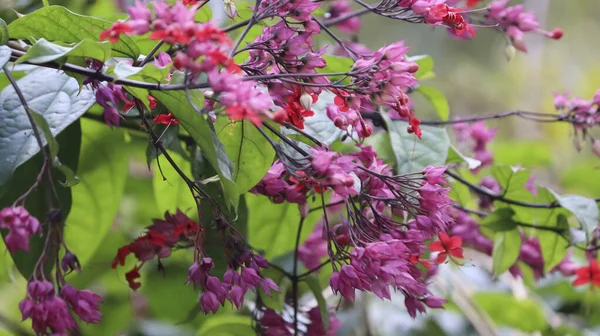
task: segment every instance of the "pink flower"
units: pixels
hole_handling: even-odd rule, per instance
[[[41,234],[42,232],[39,221],[35,217],[31,216],[23,206],[18,206],[16,207],[9,207],[5,208],[0,211],[0,228],[8,229],[9,231],[5,238],[5,242],[7,247],[10,252],[14,252],[20,250],[29,251],[29,244],[30,236],[34,234]]]

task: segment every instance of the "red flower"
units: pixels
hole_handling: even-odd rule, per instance
[[[314,113],[310,108],[310,106],[318,101],[318,97],[316,94],[304,92],[300,86],[296,86],[294,93],[288,97],[288,103],[285,107],[285,114],[282,121],[288,122],[292,124],[300,129],[304,129],[304,118],[309,117],[314,115]],[[302,101],[308,97],[308,102]]]
[[[140,278],[141,276],[139,272],[139,268],[136,266],[130,271],[125,274],[126,279],[128,282],[131,289],[135,290],[141,287],[141,283],[137,282],[135,282],[135,280]]]
[[[129,100],[127,101],[126,101],[124,106],[123,108],[123,112],[125,113],[129,111],[130,109],[134,107],[134,102],[133,100]]]
[[[155,124],[160,124],[169,125],[173,124],[175,125],[179,124],[179,121],[171,114],[173,113],[169,113],[167,114],[160,114],[156,116],[153,120],[154,125]]]
[[[474,6],[478,5],[478,4],[480,0],[467,0],[466,5],[468,7],[474,7]]]
[[[151,109],[155,109],[157,105],[157,99],[150,95],[148,95],[149,104],[149,108]]]
[[[447,24],[453,30],[456,35],[460,35],[466,31],[468,31],[473,36],[475,36],[474,30],[470,27],[468,23],[461,14],[464,11],[461,9],[457,9],[444,4],[439,4],[434,6],[430,9],[429,14],[436,18],[441,19],[442,22]]]
[[[436,262],[439,264],[445,262],[448,256],[454,257],[462,259],[463,258],[462,239],[458,236],[449,237],[446,233],[440,233],[438,241],[435,241],[430,244],[429,249],[432,252],[439,252]]]
[[[573,286],[580,286],[589,283],[596,286],[600,286],[600,267],[597,260],[592,260],[588,266],[580,267],[576,272],[577,278],[573,282]]]
[[[112,268],[116,268],[118,264],[119,265],[123,266],[125,264],[125,260],[126,258],[131,252],[129,248],[129,244],[120,248],[119,249],[117,255],[114,259],[111,266]]]
[[[176,26],[168,26],[166,29],[156,30],[152,32],[148,38],[151,40],[160,40],[162,39],[169,44],[177,44],[175,43],[184,44],[189,44],[190,38],[183,30]]]
[[[420,263],[422,265],[427,269],[431,269],[431,265],[429,261],[425,259],[423,259],[418,255],[416,254],[412,254],[410,257],[410,262],[414,264]]]
[[[104,31],[100,34],[100,40],[104,40],[108,38],[111,43],[116,43],[119,39],[120,34],[132,33],[132,28],[127,22],[117,21],[108,29]]]
[[[198,0],[183,0],[183,4],[186,5],[196,5],[198,2]]]
[[[407,132],[410,134],[414,133],[421,141],[422,138],[422,131],[420,128],[420,121],[418,118],[414,117],[414,112],[409,115],[409,125],[407,128]]]
[[[228,116],[233,120],[242,120],[246,119],[250,121],[255,125],[259,126],[262,124],[262,120],[260,116],[249,108],[245,106],[239,104],[235,104],[227,107],[226,111]]]

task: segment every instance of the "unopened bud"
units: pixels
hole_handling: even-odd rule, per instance
[[[313,99],[311,95],[305,92],[305,93],[302,94],[299,100],[301,105],[308,111],[310,111],[312,106]]]
[[[238,15],[237,8],[235,3],[234,0],[224,0],[224,9],[225,13],[230,19],[234,20],[235,16]]]
[[[560,28],[556,28],[554,29],[553,29],[550,35],[551,38],[556,40],[561,39],[564,33],[564,31]]]
[[[592,141],[592,145],[591,147],[592,151],[596,156],[600,157],[600,141],[599,139],[595,139]]]
[[[509,45],[505,48],[504,52],[508,62],[509,62],[513,59],[516,54],[516,49],[513,45]]]

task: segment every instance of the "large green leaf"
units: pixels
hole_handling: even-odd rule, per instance
[[[120,206],[128,173],[129,157],[129,147],[124,141],[122,132],[109,129],[104,124],[89,120],[83,119],[81,124],[82,130],[82,145],[77,173],[81,183],[72,188],[73,202],[71,212],[67,218],[64,236],[68,246],[77,257],[82,265],[90,260],[113,224],[115,217]]]
[[[439,90],[433,87],[429,86],[419,86],[417,90],[420,93],[431,103],[441,120],[448,120],[450,111],[449,110],[449,105],[447,100],[443,93]]]
[[[403,121],[392,121],[387,115],[382,114],[388,128],[391,143],[396,157],[397,166],[397,172],[400,174],[420,171],[428,165],[433,165],[440,166],[445,164],[450,144],[448,134],[444,128],[439,128],[427,126],[422,126],[422,140],[420,140],[413,134],[407,132],[407,123]]]
[[[561,236],[559,233],[547,230],[536,230],[535,234],[539,239],[541,251],[544,262],[544,272],[548,272],[562,261],[566,255],[569,242],[565,237],[568,237],[569,225],[565,213],[569,212],[561,208],[553,209],[537,209],[535,223],[540,226],[565,230],[564,236]],[[538,194],[535,200],[540,203],[551,203],[555,201],[554,196],[545,188],[538,188]]]
[[[55,136],[80,117],[90,107],[95,103],[95,97],[92,91],[84,88],[79,94],[79,87],[76,80],[58,71],[51,69],[40,69],[34,71],[17,81],[19,87],[28,103],[30,109],[44,117],[50,127],[51,133]],[[6,182],[15,169],[26,161],[40,150],[35,138],[32,135],[33,131],[24,109],[12,86],[7,86],[0,94],[0,118],[3,122],[0,126],[0,156],[5,161],[0,166],[0,185]]]
[[[407,58],[407,61],[415,62],[419,65],[419,69],[415,74],[416,79],[425,79],[429,78],[434,77],[433,71],[434,65],[434,61],[432,57],[428,55],[416,55]]]
[[[264,251],[267,259],[283,255],[294,249],[300,215],[297,203],[284,203],[278,204],[272,203],[269,198],[263,196],[247,193],[246,198],[247,206],[249,210],[248,219],[248,238],[251,246]],[[318,211],[314,211],[309,214],[304,221],[301,237],[301,242],[309,235],[320,217],[322,216],[322,212]],[[310,208],[321,205],[320,197],[316,197],[315,201],[309,203]]]
[[[591,237],[593,231],[598,227],[599,215],[598,203],[592,199],[577,195],[560,195],[549,189],[548,190],[562,207],[568,210],[579,220],[582,230],[584,230],[589,238]]]
[[[210,335],[229,336],[246,336],[256,334],[252,326],[252,321],[251,317],[238,314],[228,314],[213,317],[205,322],[195,335],[200,336]]]
[[[468,157],[464,155],[460,152],[452,145],[450,145],[448,151],[447,160],[446,158],[446,163],[461,163],[465,162],[466,163],[468,168],[471,169],[475,169],[481,166],[481,161]]]
[[[33,184],[42,166],[43,160],[40,152],[17,169],[10,180],[0,190],[0,209],[12,205],[17,198],[24,194],[29,187]],[[81,130],[79,122],[74,122],[55,138],[62,148],[58,156],[60,160],[73,169],[77,168],[80,149]],[[45,240],[45,236],[33,235],[30,240],[30,252],[16,251],[12,256],[16,266],[24,278],[28,279],[32,273],[34,266],[42,253]],[[42,183],[38,188],[32,191],[26,199],[24,205],[28,212],[42,223],[47,217],[50,210],[47,200],[47,195],[51,192],[47,183]],[[54,205],[59,204],[63,217],[67,217],[71,209],[72,199],[71,188],[62,188],[57,186],[56,191],[59,201],[53,200]],[[45,266],[45,272],[49,274],[54,264],[54,256],[48,255],[48,261]],[[53,175],[55,185],[61,177],[59,172],[55,170]],[[7,232],[1,229],[3,237]]]
[[[67,57],[84,57],[96,59],[101,61],[105,61],[110,57],[111,51],[111,44],[108,42],[100,42],[87,39],[75,44],[72,44],[65,46],[50,42],[43,38],[37,41],[24,55],[17,59],[16,63],[26,62],[36,64],[44,63],[61,59],[66,60]]]
[[[498,276],[510,268],[517,260],[519,256],[522,242],[521,233],[517,228],[510,231],[497,232],[494,237],[494,246],[492,254],[493,262],[493,271],[496,276]]]
[[[196,204],[188,186],[171,165],[165,160],[160,159],[160,169],[157,161],[153,166],[153,188],[156,201],[161,212],[168,211],[174,214],[178,209],[191,215],[196,212]],[[178,154],[173,153],[169,153],[178,166],[187,176],[191,177],[191,163]]]
[[[539,304],[530,299],[519,299],[508,293],[480,292],[474,294],[474,299],[481,308],[486,311],[493,321],[499,325],[519,329],[525,332],[531,333],[545,329],[547,325],[547,321],[544,312]]]
[[[51,41],[55,41],[67,43],[78,43],[86,39],[98,41],[101,32],[111,27],[112,23],[92,17],[76,14],[61,6],[52,6],[42,8],[25,16],[19,18],[8,25],[8,31],[11,38],[18,39],[33,39],[38,40],[42,38]],[[136,59],[139,55],[139,49],[133,40],[127,36],[122,35],[118,42],[112,45],[112,50],[115,52],[115,56],[126,57]]]
[[[203,154],[218,173],[227,204],[237,209],[239,198],[239,194],[233,181],[233,174],[234,168],[230,158],[227,155],[222,144],[213,130],[206,120],[196,112],[194,108],[188,100],[185,93],[180,91],[152,91],[151,94],[169,109],[199,146]],[[198,97],[196,105],[202,104],[202,98]]]
[[[494,154],[494,161],[499,163],[511,165],[523,165],[524,167],[545,166],[552,165],[553,161],[552,152],[552,143],[541,140],[540,141],[524,140],[516,140],[504,139],[501,141],[494,141],[491,145],[491,149]]]
[[[512,208],[500,208],[495,211],[491,213],[487,216],[481,221],[481,226],[490,229],[494,231],[508,231],[513,230],[517,228],[517,223],[513,219],[515,212]]]
[[[227,118],[222,117],[217,120],[215,126],[215,130],[234,166],[233,180],[236,184],[237,189],[240,194],[246,192],[258,183],[264,176],[272,164],[275,154],[274,150],[267,139],[248,121],[232,122]]]

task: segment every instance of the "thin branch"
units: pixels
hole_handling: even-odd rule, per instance
[[[298,334],[298,288],[299,279],[298,278],[298,265],[299,249],[302,229],[305,218],[303,215],[299,222],[296,237],[294,254],[293,267],[293,273],[292,284],[294,312],[294,335],[297,336]]]
[[[506,198],[501,195],[493,193],[488,190],[473,184],[469,182],[463,178],[459,175],[451,171],[447,170],[446,174],[459,182],[463,184],[473,191],[479,194],[487,196],[493,200],[495,200],[514,205],[531,208],[536,208],[551,209],[563,207],[557,202],[547,203],[537,203],[525,202],[517,200]],[[600,198],[595,198],[593,201],[600,202]]]
[[[161,48],[164,43],[164,40],[160,40],[153,48],[144,59],[140,64],[139,66],[142,67],[147,64],[148,62],[154,58],[154,54]]]
[[[244,30],[237,39],[231,50],[229,54],[230,57],[234,57],[232,56],[235,55],[237,49],[240,45],[243,40],[250,30],[257,22],[257,18],[258,12],[260,8],[261,0],[256,0],[255,6],[251,17],[248,21],[246,26]]]

